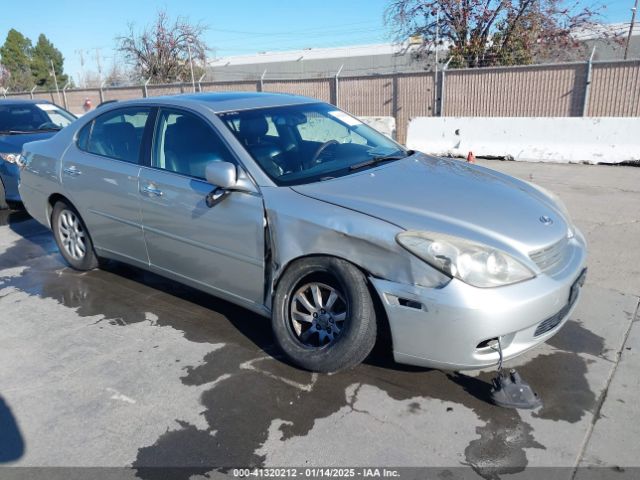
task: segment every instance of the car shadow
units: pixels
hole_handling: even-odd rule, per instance
[[[9,225],[16,226],[21,223],[31,219],[31,218],[24,208],[20,208],[16,206],[10,209],[0,210],[0,226],[4,226]],[[20,230],[19,226],[17,229]],[[12,228],[14,231],[16,229]],[[20,233],[19,231],[16,233]]]
[[[25,451],[25,444],[17,422],[13,414],[11,409],[2,396],[0,396],[0,464],[16,461],[22,457]]]

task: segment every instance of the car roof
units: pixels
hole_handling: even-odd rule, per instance
[[[41,104],[45,103],[49,104],[53,104],[51,101],[47,100],[35,99],[13,98],[7,99],[0,99],[0,105],[8,105]]]
[[[144,104],[162,104],[176,106],[194,104],[206,106],[216,113],[280,106],[316,103],[320,103],[322,100],[296,95],[266,92],[208,92],[204,93],[193,93],[177,95],[151,97],[144,99],[129,100],[124,102],[119,102],[107,105],[110,109],[133,104],[137,105]]]

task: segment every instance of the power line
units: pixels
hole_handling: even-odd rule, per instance
[[[376,22],[372,22],[360,22],[338,25],[331,25],[330,29],[322,27],[298,30],[277,31],[267,32],[247,31],[212,28],[208,29],[211,31],[215,31],[223,33],[257,36],[290,36],[302,34],[316,33],[341,31],[345,28],[367,25],[372,27],[380,25]]]

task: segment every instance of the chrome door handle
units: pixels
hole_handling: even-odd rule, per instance
[[[148,195],[151,195],[160,197],[164,195],[164,193],[162,190],[158,189],[153,186],[149,185],[144,185],[146,186],[142,187],[142,192]]]
[[[71,167],[64,168],[63,172],[68,175],[71,176],[77,176],[82,174],[83,173],[74,166],[69,166]]]

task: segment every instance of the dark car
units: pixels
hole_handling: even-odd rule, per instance
[[[17,100],[0,100],[0,209],[7,207],[7,201],[14,202],[21,202],[18,187],[20,154],[24,144],[33,141],[46,139],[74,121],[76,117],[64,109],[50,102],[38,100],[15,99]]]

